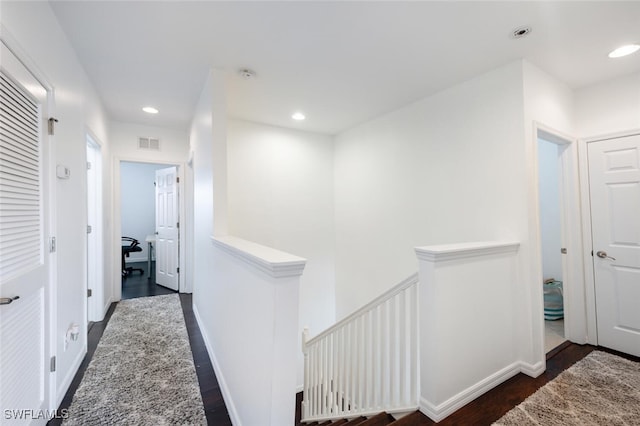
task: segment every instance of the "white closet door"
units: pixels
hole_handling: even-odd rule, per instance
[[[588,150],[593,246],[593,265],[595,280],[598,344],[640,357],[640,134],[625,137],[588,143]]]
[[[48,251],[46,246],[47,224],[44,214],[47,210],[46,188],[47,183],[46,120],[47,92],[2,43],[2,68],[0,74],[0,298],[0,404],[3,424],[45,424],[47,419],[42,414],[49,408],[49,382],[50,378],[48,321],[49,305]]]

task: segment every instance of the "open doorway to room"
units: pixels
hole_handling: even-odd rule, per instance
[[[173,293],[179,290],[179,267],[180,263],[179,236],[179,182],[177,165],[120,161],[120,221],[121,225],[122,299]]]
[[[538,152],[538,178],[540,225],[540,239],[543,283],[545,332],[545,352],[548,352],[565,341],[564,318],[564,293],[563,254],[567,252],[563,244],[562,213],[563,195],[561,189],[561,181],[562,169],[561,154],[564,146],[550,141],[539,135],[537,140]]]

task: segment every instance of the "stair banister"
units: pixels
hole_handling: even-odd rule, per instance
[[[304,368],[303,421],[373,415],[383,410],[392,413],[414,411],[418,406],[418,385],[419,369],[418,346],[418,275],[414,274],[369,303],[313,338],[308,340],[308,329],[303,332],[302,343],[305,360]]]

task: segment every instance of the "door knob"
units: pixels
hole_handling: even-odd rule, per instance
[[[599,251],[595,254],[600,258],[605,259],[617,260],[614,257],[608,256],[608,254],[604,251]]]
[[[0,305],[6,305],[11,303],[15,300],[19,299],[19,296],[14,296],[16,297],[4,297],[0,298]]]

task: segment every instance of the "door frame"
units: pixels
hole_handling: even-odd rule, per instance
[[[55,135],[43,134],[44,149],[43,162],[46,166],[43,185],[44,192],[43,199],[46,207],[43,211],[43,224],[46,232],[44,236],[46,241],[43,248],[43,256],[48,256],[48,282],[45,286],[45,313],[48,313],[45,330],[48,335],[48,353],[45,352],[46,362],[57,355],[57,344],[58,340],[57,325],[57,250],[50,251],[52,240],[57,234],[57,191],[57,184],[55,158],[55,154],[57,146]],[[49,117],[56,117],[55,89],[46,75],[31,58],[29,54],[0,21],[0,39],[13,54],[42,86],[47,91],[47,113]],[[55,410],[62,401],[62,396],[57,394],[57,371],[49,372],[49,387],[45,391],[44,397],[50,410]],[[82,344],[86,351],[86,338]],[[67,384],[62,382],[62,388],[66,388]]]
[[[104,256],[105,252],[103,203],[104,199],[103,166],[104,161],[102,149],[103,145],[91,130],[87,128],[85,137],[87,142],[87,147],[93,151],[95,157],[92,166],[94,173],[94,178],[92,182],[87,178],[86,194],[87,208],[87,225],[92,225],[93,244],[89,244],[89,236],[87,240],[87,259],[85,263],[87,270],[87,281],[85,291],[92,287],[93,293],[90,300],[87,296],[87,320],[92,321],[102,321],[108,307],[104,305],[104,296],[105,268]],[[91,209],[89,205],[89,193],[92,189],[97,191],[95,202],[95,208]],[[95,268],[95,273],[91,279],[91,267]]]
[[[539,138],[555,143],[564,148],[559,154],[559,174],[561,201],[561,235],[562,247],[568,249],[562,260],[565,326],[565,339],[581,344],[590,343],[589,336],[590,325],[585,312],[585,294],[582,251],[583,243],[582,235],[583,229],[582,223],[574,218],[581,218],[578,139],[538,122],[533,122],[533,128],[534,132],[533,137],[532,167],[534,172],[535,198],[531,204],[535,217],[534,223],[535,231],[531,233],[534,252],[536,257],[535,282],[542,286],[542,273],[541,236],[538,173],[539,168],[538,143]],[[535,317],[544,322],[544,313],[542,309]]]
[[[592,229],[591,198],[589,183],[588,150],[588,144],[594,142],[598,142],[630,136],[640,135],[640,129],[634,129],[586,138],[581,138],[578,142],[580,165],[580,185],[582,197],[582,218],[583,230],[582,230],[584,245],[583,254],[585,290],[585,308],[587,320],[588,343],[598,346],[595,286],[595,278],[593,266],[593,257],[592,253],[593,247]]]
[[[142,159],[130,157],[118,157],[114,157],[113,168],[113,223],[114,223],[112,240],[113,244],[112,256],[114,267],[113,273],[112,292],[115,301],[121,300],[122,296],[120,262],[121,252],[121,234],[122,230],[121,217],[121,181],[120,170],[122,162],[128,162],[174,166],[178,168],[177,175],[181,181],[178,183],[179,199],[179,212],[181,225],[179,231],[179,266],[180,270],[179,275],[179,293],[189,293],[192,291],[186,284],[186,263],[185,256],[187,244],[186,237],[187,221],[185,198],[185,175],[186,163],[179,161],[174,161],[147,159]]]

